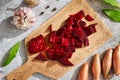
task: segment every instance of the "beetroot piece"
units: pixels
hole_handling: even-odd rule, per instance
[[[35,59],[45,61],[47,61],[47,59],[41,52],[39,55],[35,57]]]
[[[45,50],[46,48],[45,40],[44,39],[42,35],[39,35],[38,37],[31,39],[28,43],[28,48],[31,54],[32,53],[37,53]]]
[[[66,21],[67,25],[71,26],[72,25],[74,24],[73,20],[73,16],[70,16]]]
[[[73,66],[73,64],[67,59],[69,58],[63,58],[59,59],[59,62],[65,66]]]
[[[85,31],[87,36],[91,35],[91,34],[96,32],[96,28],[94,27],[98,24],[94,23],[96,24],[92,24],[87,27]]]
[[[65,38],[62,38],[62,46],[68,46],[69,42],[69,39]]]
[[[46,51],[47,53],[47,55],[49,59],[56,60],[54,57],[54,48],[50,48]]]
[[[67,26],[66,28],[67,32],[71,34],[73,28],[71,27],[73,26]]]
[[[72,30],[72,34],[74,34],[74,36],[79,37],[81,37],[83,34],[83,30],[80,28],[73,28]]]
[[[94,19],[88,14],[85,18],[87,21],[93,21]]]
[[[78,21],[79,20],[80,20],[84,17],[85,17],[84,11],[82,10],[77,13],[73,15],[70,16],[73,16],[74,19]]]
[[[73,38],[71,39],[69,39],[69,45],[71,46],[75,46],[75,42]]]
[[[42,35],[38,35],[40,36],[36,37],[37,44],[39,48],[39,51],[42,51],[46,49],[46,46],[44,38]]]
[[[65,29],[67,28],[63,28],[64,32],[64,37],[69,38],[71,37],[70,33]]]
[[[75,47],[78,48],[82,48],[82,42],[78,40],[75,39]]]
[[[55,42],[56,36],[56,31],[54,31],[50,33],[50,37],[49,40],[51,43],[55,43],[56,41]]]
[[[84,38],[84,46],[89,46],[89,41],[87,37],[85,40]]]
[[[37,44],[37,42],[35,38],[33,38],[33,40],[32,38],[30,42],[29,40],[28,47],[28,48],[31,54],[39,52],[39,48]]]
[[[83,31],[86,24],[84,21],[80,21],[78,24],[81,29],[82,27]]]
[[[52,23],[49,27],[49,31],[52,32]]]

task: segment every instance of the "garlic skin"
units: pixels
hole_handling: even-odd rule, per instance
[[[35,6],[39,4],[40,2],[40,0],[25,0],[26,3],[30,6]]]
[[[17,28],[22,29],[26,29],[32,27],[35,23],[36,20],[34,12],[33,13],[32,9],[25,7],[21,7],[16,10],[15,11],[13,18],[13,23]]]

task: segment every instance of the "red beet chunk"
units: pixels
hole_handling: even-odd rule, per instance
[[[62,28],[64,29],[63,33],[64,31],[64,37],[69,38],[71,37],[70,33],[65,29],[67,28]]]
[[[39,48],[39,51],[42,51],[46,49],[46,46],[44,38],[42,35],[38,35],[40,36],[36,37],[37,44]]]
[[[54,48],[50,48],[46,51],[47,53],[47,55],[49,59],[56,60],[56,58],[54,56]]]
[[[37,43],[35,38],[31,39],[28,43],[28,46],[31,47],[35,47]]]
[[[80,20],[84,17],[85,17],[84,11],[82,10],[77,13],[73,15],[72,15],[74,19],[78,21],[79,20]]]
[[[82,35],[81,33],[81,35],[78,39],[83,43],[85,38],[87,37],[85,32],[84,31]]]
[[[37,46],[35,47],[30,47],[28,48],[30,53],[33,54],[34,53],[38,53],[39,51],[39,47]]]
[[[94,34],[95,31],[96,33],[96,28],[94,27],[98,24],[96,23],[90,25],[89,26]]]
[[[86,22],[82,21],[79,22],[79,27],[82,28],[83,31],[85,26],[86,26]]]
[[[56,31],[54,31],[50,33],[50,37],[49,40],[51,43],[55,43],[56,41],[55,42],[56,36]]]
[[[94,23],[96,24],[92,24],[87,27],[85,31],[86,31],[86,35],[88,36],[91,35],[91,34],[96,32],[96,28],[94,27],[98,24]]]
[[[82,42],[77,39],[74,39],[75,43],[75,47],[78,48],[82,48]]]
[[[47,59],[41,52],[39,55],[35,57],[35,59],[45,61],[47,61]]]
[[[72,52],[68,52],[65,57],[67,58],[71,58],[73,53]]]
[[[89,41],[87,37],[85,40],[84,38],[84,46],[89,46]]]
[[[73,66],[73,64],[67,59],[69,58],[63,58],[58,61],[65,66]]]
[[[52,23],[49,27],[49,31],[52,32]]]
[[[33,54],[34,53],[35,53],[39,52],[39,48],[37,44],[37,42],[35,38],[31,39],[28,43],[28,48],[29,52]]]
[[[73,28],[72,30],[72,34],[74,34],[74,36],[78,37],[82,37],[80,36],[83,35],[83,30],[80,28]]]
[[[59,36],[63,37],[64,35],[63,30],[64,32],[63,26],[62,28],[58,29],[56,35]]]
[[[59,36],[56,36],[55,39],[55,43],[57,44],[61,44],[62,39],[61,38],[63,37]]]
[[[87,21],[93,21],[94,19],[88,14],[85,18]]]
[[[70,46],[70,52],[75,52],[75,46]]]
[[[62,38],[62,46],[68,46],[69,42],[69,39],[65,38]]]
[[[70,16],[66,21],[67,25],[71,26],[72,25],[74,24],[73,20],[73,16]]]
[[[67,26],[66,29],[69,34],[71,33],[73,28],[71,27],[73,26]]]
[[[74,39],[70,38],[72,39],[69,39],[69,45],[71,46],[75,46],[75,44]]]

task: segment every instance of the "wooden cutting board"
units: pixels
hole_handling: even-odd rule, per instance
[[[9,74],[7,75],[7,79],[10,80],[27,80],[27,78],[31,76],[33,73],[38,72],[42,74],[52,78],[57,79],[61,77],[70,70],[83,60],[85,58],[90,55],[90,54],[104,43],[109,39],[113,36],[112,35],[111,33],[102,22],[93,10],[88,4],[86,1],[87,0],[74,0],[70,3],[59,12],[50,19],[47,21],[37,29],[31,33],[31,34],[26,37],[25,42],[26,48],[26,52],[28,57],[28,61],[20,67]],[[49,60],[45,62],[39,61],[33,61],[33,58],[38,54],[30,55],[30,54],[27,49],[27,45],[28,41],[29,41],[33,38],[41,34],[45,36],[45,35],[49,33],[45,30],[47,30],[49,25],[51,24],[53,25],[53,29],[55,30],[59,28],[61,24],[62,23],[68,18],[70,14],[74,14],[78,12],[78,11],[83,10],[87,16],[87,14],[89,14],[93,16],[95,20],[94,19],[93,23],[98,23],[97,27],[96,25],[97,31],[97,32],[93,34],[89,37],[90,43],[90,45],[88,47],[77,49],[70,60],[74,65],[75,66],[70,67],[66,67],[61,65],[59,62],[55,61]]]

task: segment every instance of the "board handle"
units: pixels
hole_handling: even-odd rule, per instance
[[[33,66],[32,62],[28,62],[28,61],[20,67],[15,70],[6,76],[7,78],[7,80],[27,80],[27,78],[28,78],[35,72],[34,65]]]

